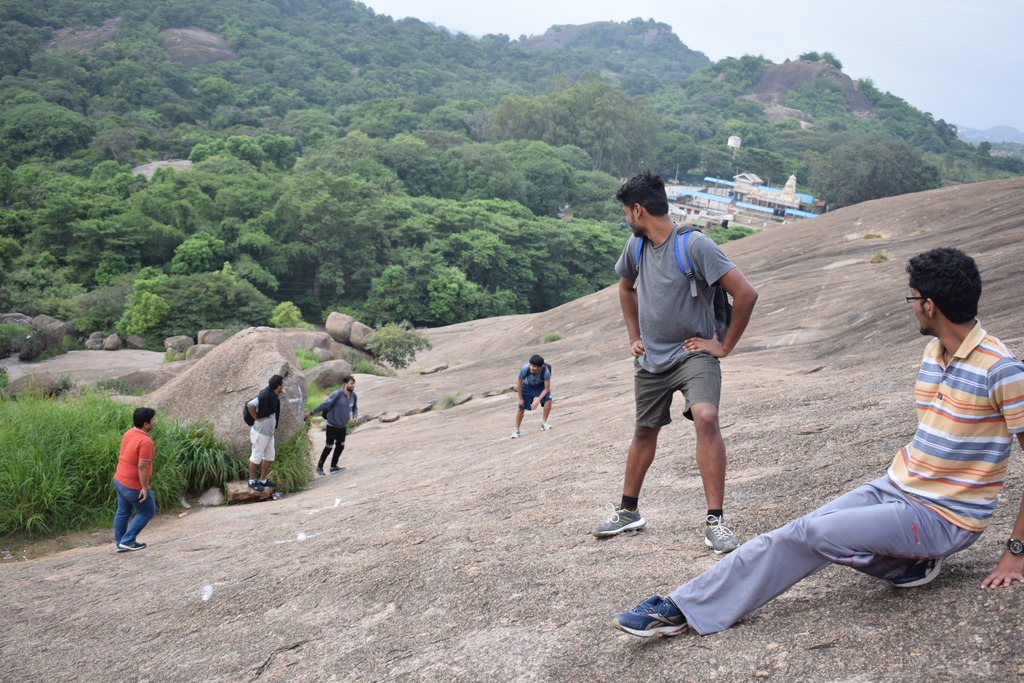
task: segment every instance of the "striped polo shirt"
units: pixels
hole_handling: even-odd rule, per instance
[[[979,532],[987,528],[1005,478],[1013,435],[1024,431],[1024,366],[999,339],[987,334],[978,322],[956,352],[948,367],[943,364],[943,349],[936,337],[926,347],[915,388],[919,425],[912,442],[898,452],[887,472],[893,482],[911,498],[935,511],[946,520],[968,531]]]

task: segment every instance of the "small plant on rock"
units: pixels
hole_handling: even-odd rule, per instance
[[[541,339],[541,344],[546,344],[554,342],[560,340],[564,338],[562,334],[556,331],[545,334]]]
[[[365,349],[396,369],[405,369],[415,358],[417,351],[424,349],[431,349],[432,345],[426,335],[412,327],[407,321],[400,324],[389,323],[379,327],[369,337],[365,342]]]
[[[890,260],[889,259],[888,255],[883,252],[877,252],[870,258],[870,263],[875,264],[883,262]]]

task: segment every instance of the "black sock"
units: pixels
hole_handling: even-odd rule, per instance
[[[318,465],[318,469],[322,469],[327,457],[331,451],[331,447],[329,446],[323,449]]]
[[[710,510],[706,511],[708,516],[714,516],[720,518],[724,524],[724,513],[722,509]]]
[[[623,495],[621,500],[620,509],[623,510],[635,511],[638,510],[638,498]]]
[[[339,459],[341,453],[344,449],[344,442],[335,447],[335,450],[332,459],[332,468],[337,467]]]

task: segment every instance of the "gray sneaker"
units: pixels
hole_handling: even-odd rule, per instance
[[[629,530],[639,530],[644,528],[646,524],[646,520],[640,515],[639,510],[633,511],[625,511],[621,510],[619,505],[610,503],[605,507],[612,513],[607,522],[596,527],[590,533],[599,538],[610,537]]]
[[[739,543],[734,537],[730,529],[724,525],[723,519],[714,515],[708,515],[706,521],[706,525],[704,530],[705,544],[713,549],[715,554],[719,555],[730,552],[738,547]]]

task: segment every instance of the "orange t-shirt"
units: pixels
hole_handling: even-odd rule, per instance
[[[142,430],[134,427],[124,434],[120,449],[119,460],[114,479],[127,488],[134,490],[141,490],[142,486],[138,472],[138,465],[140,460],[152,461],[154,453],[154,445],[150,436]]]

